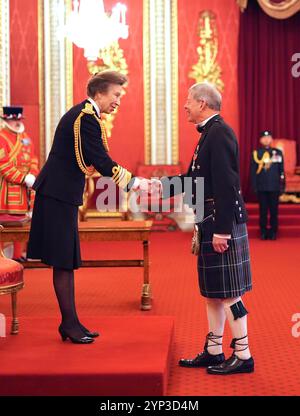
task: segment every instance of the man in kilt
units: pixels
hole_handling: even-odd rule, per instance
[[[197,130],[202,134],[195,151],[187,173],[180,176],[186,201],[196,209],[196,218],[200,210],[197,206],[197,178],[204,178],[204,215],[201,220],[196,219],[199,233],[198,274],[200,291],[207,301],[208,333],[204,347],[204,351],[192,359],[181,359],[178,364],[183,367],[207,367],[208,374],[224,375],[238,373],[246,373],[254,371],[254,362],[248,346],[247,323],[247,312],[241,297],[252,288],[247,229],[246,227],[247,215],[240,188],[238,144],[234,132],[224,121],[219,114],[221,107],[221,94],[211,85],[207,83],[199,83],[190,88],[185,108],[189,121],[197,125]],[[233,338],[231,344],[234,351],[231,357],[226,360],[222,350],[222,341],[226,318],[229,323]],[[163,198],[172,196],[179,192],[169,186],[170,178],[161,178]],[[187,177],[192,179],[191,195],[187,195],[188,190],[184,189]]]

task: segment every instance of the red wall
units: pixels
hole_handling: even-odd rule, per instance
[[[129,27],[129,37],[125,40],[120,40],[119,44],[123,51],[127,62],[129,82],[126,94],[122,99],[120,108],[114,122],[114,127],[112,131],[112,135],[109,141],[110,154],[113,159],[134,173],[138,163],[143,163],[144,159],[144,138],[143,69],[143,12],[141,0],[121,0],[127,7],[126,20]],[[90,76],[87,70],[86,61],[83,55],[83,50],[74,46],[74,103],[77,103],[86,98],[86,83]],[[105,0],[104,2],[106,11],[110,11],[117,2],[116,0]]]
[[[187,168],[199,136],[193,124],[187,122],[185,111],[183,107],[185,103],[188,88],[196,82],[192,79],[188,78],[188,74],[193,66],[198,60],[198,55],[196,49],[199,45],[198,26],[199,16],[202,11],[209,10],[215,14],[218,32],[219,46],[219,50],[217,59],[222,71],[222,79],[225,85],[223,95],[222,115],[235,131],[238,136],[239,131],[238,116],[237,62],[238,48],[239,9],[235,0],[178,0],[178,31],[179,53],[179,145],[179,158],[185,169]]]
[[[19,105],[24,108],[23,113],[27,119],[24,122],[27,133],[32,137],[36,148],[36,152],[39,157],[39,93],[38,70],[38,17],[37,0],[10,0],[10,39],[11,57],[10,61],[11,75],[11,105]]]
[[[192,66],[198,59],[196,49],[199,43],[197,31],[199,13],[204,10],[210,10],[214,12],[217,18],[219,38],[219,48],[218,61],[222,70],[222,78],[225,84],[225,90],[223,94],[223,116],[238,134],[237,75],[237,48],[239,16],[239,11],[235,0],[178,0],[179,74],[179,159],[186,169],[195,145],[198,139],[198,135],[193,125],[188,123],[183,107],[186,99],[187,91],[194,81],[188,78],[188,74]],[[109,143],[111,157],[134,173],[138,164],[144,162],[144,124],[143,61],[143,12],[141,0],[123,0],[127,7],[127,20],[129,27],[129,36],[127,40],[121,40],[120,44],[127,62],[129,71],[129,85],[116,118]],[[38,44],[38,17],[37,0],[11,0],[11,104],[16,105],[23,105],[26,118],[26,129],[33,139],[38,149],[39,145]],[[74,47],[74,104],[83,100],[86,96],[85,88],[89,75],[82,49]],[[105,8],[110,11],[116,0],[105,0]]]

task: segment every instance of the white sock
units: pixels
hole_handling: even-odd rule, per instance
[[[250,350],[248,346],[247,325],[247,315],[244,316],[235,320],[230,306],[242,300],[239,296],[238,298],[224,299],[223,302],[225,311],[231,330],[233,338],[244,338],[236,341],[235,346],[235,355],[239,358],[244,360],[250,358],[251,356]]]
[[[224,328],[226,317],[222,301],[218,299],[207,298],[207,309],[208,327],[208,331],[213,333],[217,337],[212,337],[212,339],[208,339],[208,352],[213,355],[221,354],[223,350],[222,351],[222,337],[224,332]],[[220,343],[221,345],[216,345]]]

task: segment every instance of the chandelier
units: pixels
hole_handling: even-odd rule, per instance
[[[105,12],[103,0],[73,0],[73,9],[67,19],[65,27],[65,36],[78,47],[84,49],[84,56],[90,61],[96,61],[100,51],[109,48],[112,44],[120,39],[127,39],[128,35],[128,25],[126,25],[126,6],[118,2],[110,13]]]

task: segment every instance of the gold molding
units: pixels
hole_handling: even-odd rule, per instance
[[[145,164],[148,165],[153,163],[164,164],[170,163],[173,164],[178,164],[178,9],[177,0],[143,0],[143,64],[144,86],[144,150]],[[166,97],[166,81],[161,76],[169,76],[171,80],[170,91],[170,97]],[[156,24],[159,29],[154,45],[151,44],[151,33],[156,30]],[[151,81],[153,77],[157,80],[156,84],[157,90],[151,91]],[[166,105],[168,108],[170,119],[168,120],[161,117],[162,112],[166,113]],[[164,73],[164,67],[165,59],[170,66],[168,75]],[[166,11],[166,1],[169,1],[169,9],[170,17]],[[155,60],[155,72],[153,75],[153,63],[151,59]],[[152,139],[156,147],[156,152],[152,147]],[[165,131],[162,133],[162,124],[164,124]],[[165,26],[165,18],[170,19]],[[155,105],[151,100],[155,97]],[[156,63],[163,62],[162,66]],[[168,49],[170,55],[166,54]],[[153,14],[152,16],[150,6],[152,9]],[[154,133],[152,129],[156,129]]]
[[[172,126],[172,163],[176,165],[179,161],[179,146],[178,139],[179,141],[178,112],[178,49],[178,4],[177,0],[172,0],[171,9],[171,45],[172,57],[171,55],[172,63],[171,61],[172,67]]]
[[[40,135],[39,139],[40,149],[40,166],[44,165],[45,159],[45,90],[45,85],[44,62],[44,0],[38,0],[38,63],[39,85],[39,131]]]
[[[143,0],[143,64],[144,86],[144,132],[145,130],[144,143],[145,147],[144,152],[145,164],[149,166],[151,159],[151,95],[150,72],[150,13],[149,9],[151,0]]]
[[[10,105],[10,48],[9,35],[10,37],[9,28],[9,19],[10,13],[9,4],[9,0],[0,0],[0,60],[1,64],[0,79],[0,109],[4,105]]]
[[[257,0],[260,6],[266,14],[273,18],[280,19],[284,19],[288,18],[297,13],[300,9],[300,0],[284,0],[279,3],[275,3],[269,0]],[[236,0],[241,10],[241,13],[245,11],[248,5],[248,0]]]
[[[273,3],[269,0],[257,0],[260,6],[264,11],[265,13],[274,18],[279,19],[284,19],[288,18],[297,13],[300,9],[300,0],[285,0],[280,3],[276,4]]]
[[[237,3],[240,8],[241,12],[244,12],[248,5],[248,0],[236,0]]]
[[[51,147],[51,143],[56,126],[60,118],[67,110],[73,106],[73,44],[66,39],[63,44],[64,61],[62,65],[58,48],[53,36],[56,30],[55,21],[57,17],[55,11],[55,5],[54,1],[38,0],[38,51],[39,85],[39,107],[40,129],[40,166],[44,164],[46,157],[46,147]],[[60,3],[64,5],[64,19],[72,7],[72,0],[65,0]],[[57,79],[58,72],[60,72],[60,77],[64,77],[64,84],[62,89],[59,78]],[[45,4],[49,9],[49,16],[47,12],[47,21],[45,21]]]
[[[65,41],[65,69],[66,91],[66,110],[69,110],[73,105],[73,46],[72,42],[67,39]],[[65,0],[65,20],[69,13],[71,12],[72,8],[72,0]]]

